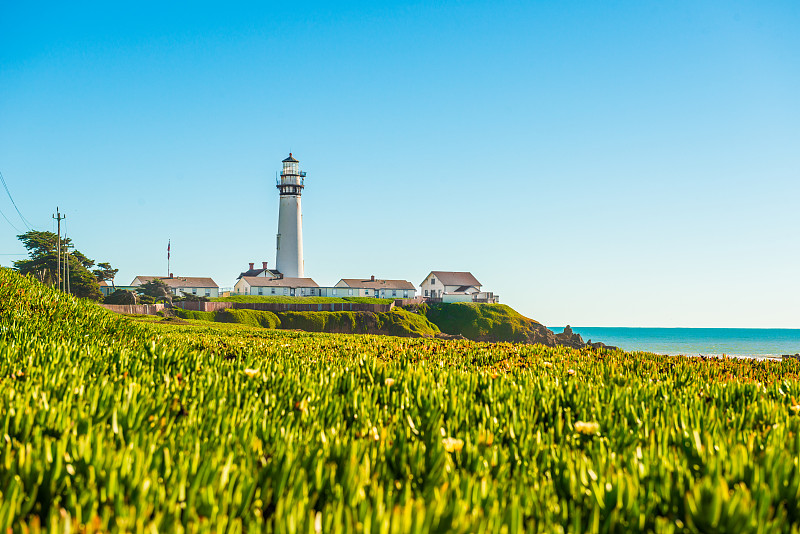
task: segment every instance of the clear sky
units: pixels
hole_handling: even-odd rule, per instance
[[[22,214],[35,228],[53,230],[56,205],[66,214],[66,230],[86,256],[119,267],[118,283],[129,284],[135,275],[166,274],[166,246],[172,241],[172,270],[176,275],[211,276],[222,286],[231,286],[249,261],[274,263],[278,200],[274,174],[290,150],[308,174],[303,200],[306,274],[325,286],[345,277],[405,278],[418,285],[431,270],[468,270],[506,303],[547,325],[619,326],[800,327],[800,3],[796,1],[376,2],[122,3],[0,2],[0,169]],[[0,264],[8,266],[24,252],[11,225],[0,216]],[[20,230],[27,230],[2,189],[0,210]]]

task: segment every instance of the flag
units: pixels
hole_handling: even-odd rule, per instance
[[[170,259],[171,241],[172,240],[168,240],[168,245],[167,252],[168,260]]]

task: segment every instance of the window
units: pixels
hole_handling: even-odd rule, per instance
[[[352,295],[353,294],[353,290],[351,289],[349,289],[348,292],[349,295]]]
[[[288,288],[284,288],[284,295],[288,295],[288,291],[289,292]]]
[[[392,296],[395,297],[396,297],[397,292],[396,290],[392,290]]]
[[[206,297],[210,297],[211,293],[210,289],[206,289],[205,294]]]
[[[429,296],[429,290],[426,289],[425,291],[425,295],[426,297]]]
[[[435,278],[432,277],[430,283],[432,284],[430,285],[435,285],[436,281]]]
[[[332,293],[335,297],[337,294],[337,289],[334,288],[332,291]]]
[[[192,294],[195,295],[197,294],[197,289],[195,288],[192,289]]]
[[[404,296],[404,298],[408,298],[408,290],[404,290],[403,298]]]
[[[263,288],[259,287],[258,292],[259,295],[263,295]]]
[[[273,296],[276,292],[275,288],[273,288],[275,287],[271,288],[271,294],[273,294]]]

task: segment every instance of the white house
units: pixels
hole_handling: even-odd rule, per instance
[[[499,302],[499,297],[493,293],[481,291],[481,283],[469,272],[432,271],[420,285],[424,297],[430,299],[443,302],[472,302],[495,303]]]
[[[319,288],[316,282],[309,278],[270,278],[263,276],[241,276],[234,287],[235,294],[246,295],[281,296],[319,296]]]
[[[376,279],[374,275],[367,279],[341,279],[335,286],[328,288],[319,288],[325,293],[321,296],[338,297],[349,297],[396,298],[414,298],[416,293],[416,289],[410,281],[402,280],[392,280]]]
[[[277,278],[279,274],[277,271],[272,271],[268,269],[268,262],[264,261],[262,264],[262,268],[254,268],[255,263],[250,261],[249,265],[249,269],[247,271],[240,273],[236,280],[238,280],[245,276],[253,277],[254,276],[258,276],[272,278]]]
[[[136,276],[130,285],[136,287],[156,279],[162,280],[171,290],[174,295],[180,296],[184,293],[212,298],[219,297],[219,286],[210,277],[175,277],[171,273],[169,277],[149,276]]]

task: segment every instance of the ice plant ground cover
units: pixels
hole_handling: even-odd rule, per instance
[[[800,361],[710,360],[522,345],[277,331],[232,324],[149,322],[118,316],[0,268],[0,530],[7,532],[382,532],[800,532]]]

